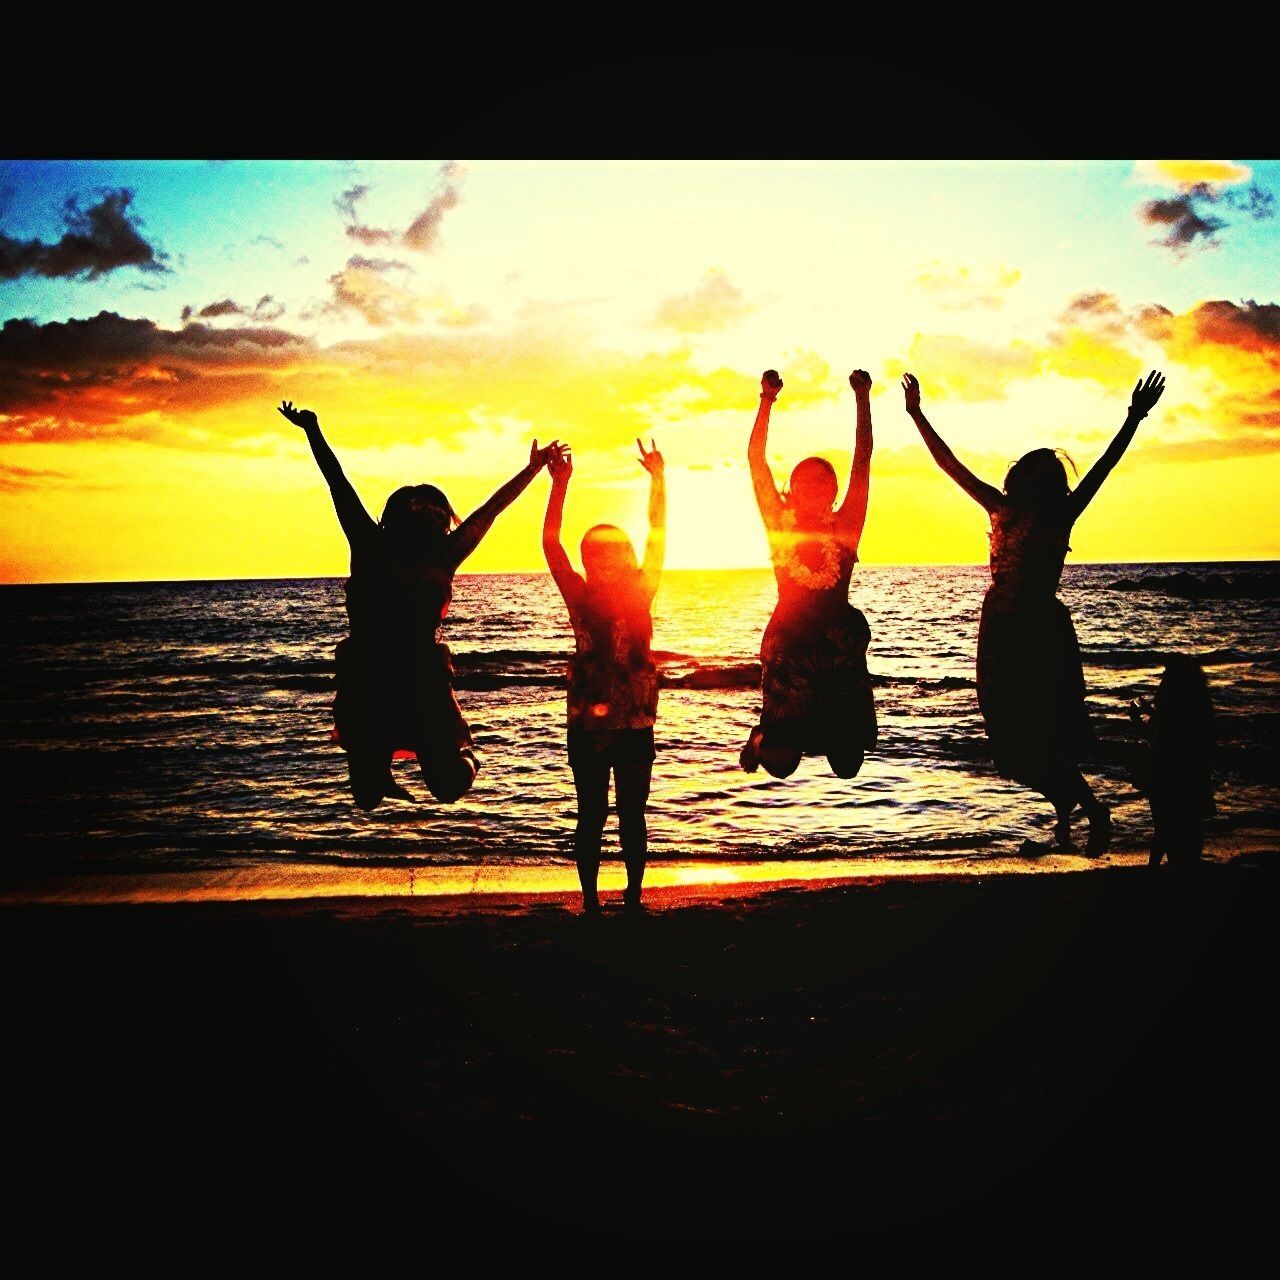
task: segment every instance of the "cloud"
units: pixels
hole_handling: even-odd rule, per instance
[[[1229,224],[1214,215],[1203,216],[1196,210],[1196,196],[1189,192],[1172,197],[1144,202],[1139,208],[1139,218],[1149,225],[1168,227],[1167,236],[1154,242],[1183,254],[1199,240],[1203,242],[1199,247],[1217,246],[1216,233]]]
[[[1070,300],[1059,319],[1066,327],[1077,326],[1086,327],[1096,333],[1102,333],[1117,338],[1129,328],[1131,317],[1121,306],[1114,295],[1104,291],[1092,291],[1077,295]]]
[[[0,462],[0,492],[11,492],[25,490],[42,490],[52,486],[65,484],[72,479],[68,473],[59,470],[29,468]]]
[[[169,331],[146,319],[127,319],[105,310],[90,319],[43,323],[28,318],[8,320],[0,330],[0,440],[69,439],[100,434],[146,434],[153,429],[132,421],[157,412],[179,415],[215,410],[226,400],[275,395],[278,376],[315,350],[309,339],[272,327],[215,328],[197,322]]]
[[[404,246],[424,253],[433,249],[438,239],[440,224],[446,212],[459,204],[459,186],[465,171],[457,162],[448,162],[441,169],[442,188],[430,201],[426,207],[414,220],[404,234],[403,239]]]
[[[911,344],[905,366],[917,374],[931,396],[948,397],[963,401],[1005,400],[1008,385],[1014,380],[1034,377],[1039,372],[1041,358],[1033,344],[1016,340],[1006,347],[976,341],[957,335],[928,335],[917,333]]]
[[[738,322],[755,309],[721,271],[711,270],[701,283],[689,292],[664,300],[657,309],[656,324],[683,334],[701,333],[724,329]]]
[[[933,298],[937,305],[947,310],[996,309],[1004,305],[1005,295],[1021,279],[1021,271],[999,265],[975,271],[965,267],[949,268],[941,263],[932,263],[913,281],[916,287]]]
[[[1229,348],[1258,356],[1280,369],[1280,305],[1249,300],[1236,303],[1225,300],[1212,300],[1198,304],[1180,316],[1161,306],[1153,305],[1142,308],[1134,314],[1136,327],[1146,337],[1161,344],[1177,358],[1198,362],[1198,357],[1213,358],[1213,349]]]
[[[446,213],[460,202],[459,187],[465,171],[457,162],[446,162],[439,172],[441,187],[403,233],[363,223],[359,207],[371,189],[369,184],[356,184],[344,191],[333,202],[346,222],[346,235],[366,247],[398,246],[419,252],[430,252],[438,242],[441,223]]]
[[[1161,183],[1182,188],[1204,184],[1226,185],[1247,181],[1252,177],[1252,171],[1246,166],[1227,160],[1140,160],[1135,163],[1134,176],[1138,181],[1148,183]]]
[[[15,279],[30,275],[52,278],[77,277],[92,280],[125,266],[135,266],[146,272],[167,271],[167,255],[157,251],[141,234],[139,221],[130,211],[134,193],[130,188],[104,192],[97,204],[81,210],[75,197],[68,198],[64,207],[66,228],[57,243],[47,244],[37,239],[22,241],[0,232],[0,279]]]
[[[1211,206],[1223,206],[1258,221],[1271,219],[1275,212],[1275,196],[1253,183],[1245,191],[1221,190],[1208,182],[1190,185],[1175,197],[1149,200],[1139,206],[1138,215],[1146,224],[1169,227],[1167,236],[1152,242],[1171,249],[1181,257],[1192,249],[1215,247],[1220,243],[1216,235],[1230,224],[1207,210]]]
[[[246,307],[229,298],[210,304],[197,310],[190,306],[184,306],[181,317],[184,324],[193,318],[208,319],[231,315],[248,318],[261,323],[271,323],[280,318],[285,312],[285,307],[268,294],[261,297],[253,308]]]
[[[419,302],[408,289],[388,278],[391,274],[408,271],[407,264],[396,260],[367,258],[358,255],[350,258],[344,268],[328,278],[333,290],[333,298],[326,309],[334,311],[356,311],[371,325],[383,327],[399,322],[411,323],[419,319]]]
[[[334,202],[335,206],[347,221],[346,233],[349,237],[366,246],[373,247],[392,243],[397,238],[394,232],[365,225],[360,218],[358,206],[370,190],[369,184],[357,184],[342,193]]]

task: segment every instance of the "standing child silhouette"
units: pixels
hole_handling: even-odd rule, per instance
[[[585,913],[599,912],[598,874],[611,771],[613,775],[620,840],[627,876],[624,904],[630,910],[641,910],[641,890],[647,855],[646,808],[655,756],[654,733],[658,696],[658,673],[651,654],[652,608],[664,561],[666,512],[664,460],[652,442],[648,452],[637,439],[641,464],[650,475],[649,532],[643,563],[638,563],[631,543],[621,529],[604,523],[588,530],[581,541],[582,575],[574,570],[560,541],[563,510],[573,464],[567,447],[554,448],[548,463],[552,484],[543,528],[543,547],[548,566],[568,610],[576,645],[568,670],[568,755],[577,794],[578,811],[574,845]]]
[[[1199,863],[1204,845],[1204,821],[1215,811],[1211,766],[1215,738],[1213,708],[1203,670],[1194,657],[1175,655],[1168,658],[1152,707],[1140,699],[1131,704],[1130,714],[1148,743],[1140,787],[1147,792],[1152,817],[1153,835],[1149,864],[1155,868],[1166,855],[1172,868],[1183,869]]]

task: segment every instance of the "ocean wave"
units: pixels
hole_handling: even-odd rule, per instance
[[[1130,592],[1155,592],[1189,600],[1222,599],[1280,599],[1280,574],[1245,572],[1229,576],[1216,573],[1197,575],[1186,572],[1178,572],[1170,575],[1146,575],[1137,579],[1119,579],[1108,584],[1108,589]]]
[[[1277,652],[1256,653],[1234,648],[1224,648],[1197,653],[1180,650],[1129,649],[1113,649],[1085,650],[1083,656],[1084,665],[1107,668],[1162,667],[1174,655],[1192,657],[1203,666],[1254,663],[1268,665],[1277,661]]]

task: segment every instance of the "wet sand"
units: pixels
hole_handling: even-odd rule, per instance
[[[1280,854],[1261,849],[1186,879],[1130,866],[1061,874],[657,888],[648,917],[580,918],[571,894],[350,898],[279,901],[0,907],[7,988],[7,1072],[10,1248],[54,1266],[124,1263],[134,1270],[436,1274],[460,1270],[775,1267],[1014,1269],[1023,1274],[1193,1259],[1229,1268],[1266,1241],[1276,1195],[1268,1163],[1277,1138],[1275,925],[1280,898]]]

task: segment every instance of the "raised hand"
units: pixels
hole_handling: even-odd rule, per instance
[[[570,447],[565,444],[558,445],[553,453],[549,454],[547,461],[547,468],[553,482],[562,482],[567,483],[572,474],[573,467]]]
[[[910,413],[920,409],[921,399],[920,384],[914,375],[908,372],[903,375],[901,384],[904,391],[906,411]]]
[[[770,369],[763,373],[761,381],[762,395],[771,401],[776,399],[784,384],[776,370]]]
[[[561,447],[558,440],[553,441],[540,449],[536,437],[532,443],[529,458],[529,467],[539,469],[547,465],[552,454],[559,451]]]
[[[304,429],[314,428],[318,427],[318,419],[315,413],[311,410],[295,408],[292,402],[286,400],[277,408],[279,412],[294,425]]]
[[[871,375],[865,370],[856,368],[849,376],[849,384],[856,393],[869,393],[872,383]]]
[[[638,437],[636,441],[640,455],[639,460],[641,464],[651,476],[663,475],[664,470],[664,460],[651,437],[650,448],[647,453],[641,441]]]
[[[1145,382],[1140,379],[1136,385],[1131,399],[1130,414],[1145,417],[1160,398],[1165,388],[1165,380],[1162,374],[1153,370],[1147,377]]]

